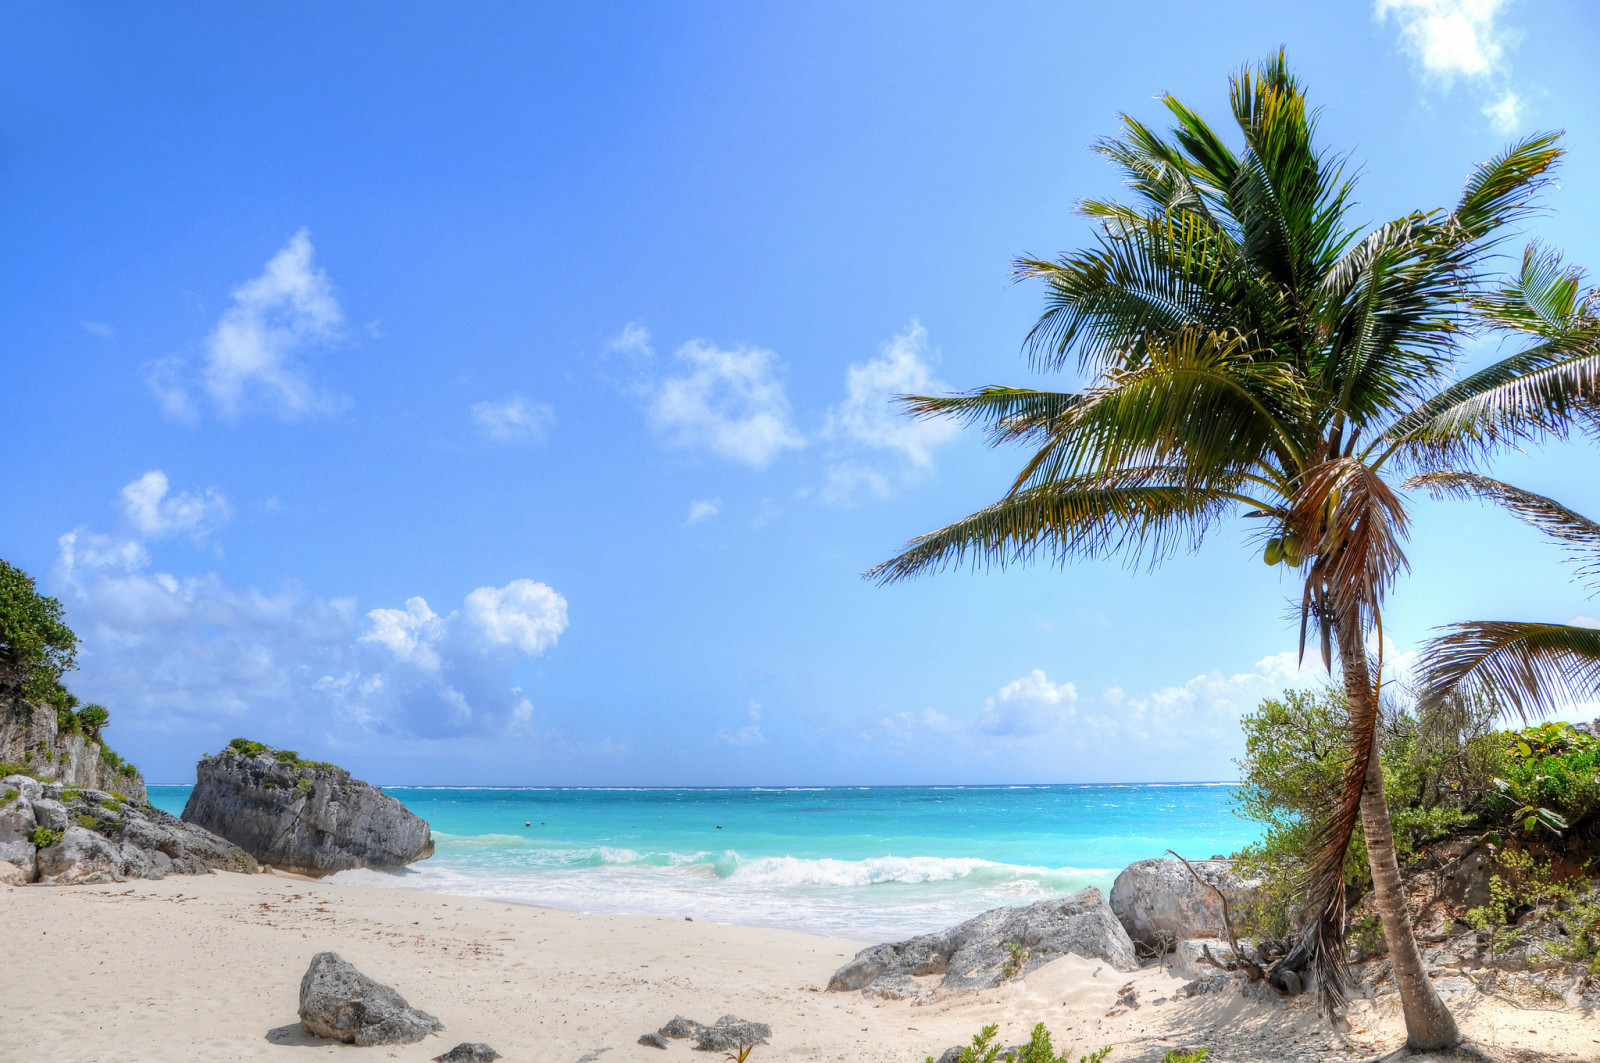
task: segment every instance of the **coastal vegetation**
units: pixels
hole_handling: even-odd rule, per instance
[[[1344,1007],[1351,845],[1360,842],[1413,1049],[1445,1048],[1460,1039],[1455,1022],[1427,977],[1403,896],[1399,859],[1418,834],[1464,813],[1448,801],[1419,807],[1422,823],[1395,822],[1387,799],[1380,610],[1407,562],[1402,548],[1411,521],[1396,475],[1446,471],[1506,444],[1564,434],[1573,409],[1590,395],[1600,347],[1551,296],[1562,283],[1551,253],[1532,246],[1518,275],[1496,280],[1489,274],[1495,248],[1536,209],[1536,194],[1561,156],[1556,134],[1532,135],[1474,168],[1453,208],[1411,211],[1364,233],[1352,224],[1355,185],[1343,158],[1316,145],[1316,115],[1281,53],[1232,79],[1229,99],[1238,137],[1233,144],[1185,103],[1165,96],[1174,125],[1166,135],[1128,116],[1123,134],[1096,147],[1124,174],[1133,202],[1087,200],[1080,211],[1099,226],[1093,246],[1054,259],[1019,259],[1015,274],[1044,284],[1047,306],[1025,344],[1034,370],[1059,373],[1075,364],[1092,382],[1076,392],[993,386],[957,395],[904,397],[909,414],[983,427],[992,443],[1031,446],[1032,454],[998,502],[917,539],[867,575],[887,583],[965,563],[1002,566],[1043,559],[1061,563],[1115,555],[1149,563],[1197,546],[1231,515],[1254,518],[1254,546],[1296,581],[1302,653],[1309,642],[1343,682],[1343,726],[1315,759],[1319,806],[1302,818],[1302,920],[1324,1004],[1331,1013]],[[1462,376],[1463,338],[1485,331],[1516,342],[1512,354]]]

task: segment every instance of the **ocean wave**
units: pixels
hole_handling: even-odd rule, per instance
[[[900,857],[886,856],[859,860],[805,859],[790,857],[768,857],[739,862],[725,877],[737,884],[772,886],[816,886],[855,887],[889,883],[918,884],[964,880],[975,886],[997,885],[1026,879],[1046,888],[1091,876],[1102,876],[1108,872],[1092,869],[1034,867],[1006,864],[975,858]]]

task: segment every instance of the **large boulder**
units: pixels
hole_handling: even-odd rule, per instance
[[[1221,902],[1214,891],[1196,880],[1182,862],[1171,857],[1142,860],[1127,867],[1114,881],[1109,905],[1133,942],[1147,949],[1168,949],[1183,939],[1223,937],[1226,933]],[[1201,878],[1221,889],[1234,909],[1252,897],[1258,884],[1235,875],[1228,860],[1215,859],[1190,862]]]
[[[51,885],[79,884],[161,878],[171,873],[205,874],[217,869],[253,873],[260,868],[246,852],[198,826],[184,823],[148,804],[126,800],[124,795],[89,789],[77,789],[14,774],[0,780],[0,860],[15,866],[27,881]]]
[[[397,991],[366,976],[334,952],[321,952],[314,956],[301,982],[299,1012],[302,1026],[311,1034],[361,1046],[416,1043],[444,1027],[437,1018],[410,1006]]]
[[[352,778],[346,770],[327,763],[302,760],[296,753],[237,739],[219,754],[202,758],[197,767],[197,782],[182,813],[183,821],[198,824],[242,848],[260,862],[282,869],[319,876],[359,867],[394,870],[431,855],[434,847],[427,823],[376,787]]]
[[[1065,898],[1042,901],[1026,907],[1010,907],[991,910],[948,930],[864,949],[834,974],[827,988],[831,991],[863,990],[866,994],[887,997],[919,997],[927,992],[914,978],[941,975],[940,991],[973,990],[992,987],[1069,953],[1086,958],[1101,959],[1118,971],[1133,971],[1138,965],[1131,940],[1098,889],[1091,887]]]

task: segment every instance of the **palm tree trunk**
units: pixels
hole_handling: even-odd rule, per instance
[[[1340,656],[1351,720],[1356,727],[1371,729],[1371,744],[1360,810],[1374,889],[1374,903],[1381,921],[1393,975],[1400,995],[1410,1048],[1427,1051],[1456,1045],[1460,1036],[1456,1023],[1426,975],[1406,905],[1381,770],[1377,699],[1359,626],[1351,617],[1337,625]]]

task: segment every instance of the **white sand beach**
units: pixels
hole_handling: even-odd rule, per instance
[[[635,1043],[678,1013],[707,1023],[726,1013],[771,1024],[775,1035],[751,1060],[919,1063],[992,1021],[1011,1045],[1042,1019],[1069,1058],[1112,1044],[1111,1061],[1159,1060],[1168,1048],[1207,1045],[1215,1062],[1371,1058],[1402,1043],[1396,1000],[1353,1006],[1350,1036],[1333,1034],[1304,997],[1282,1008],[1216,997],[1153,1003],[1182,984],[1159,969],[1121,975],[1099,962],[1066,957],[1000,988],[922,1006],[822,991],[830,975],[861,943],[693,920],[594,915],[409,891],[317,882],[292,876],[220,874],[82,887],[0,889],[0,917],[7,945],[0,986],[8,1021],[0,1029],[0,1060],[57,1063],[192,1060],[431,1059],[462,1041],[486,1041],[511,1062],[571,1063],[600,1052],[607,1063],[696,1063],[713,1057],[677,1040],[666,1052]],[[297,1026],[298,983],[313,953],[332,949],[443,1021],[446,1031],[417,1045],[360,1049],[309,1038]],[[1529,1011],[1482,996],[1455,1008],[1470,1042],[1500,1059],[1600,1059],[1600,1021],[1569,1011]],[[1118,989],[1132,981],[1144,1006],[1111,1016]]]

